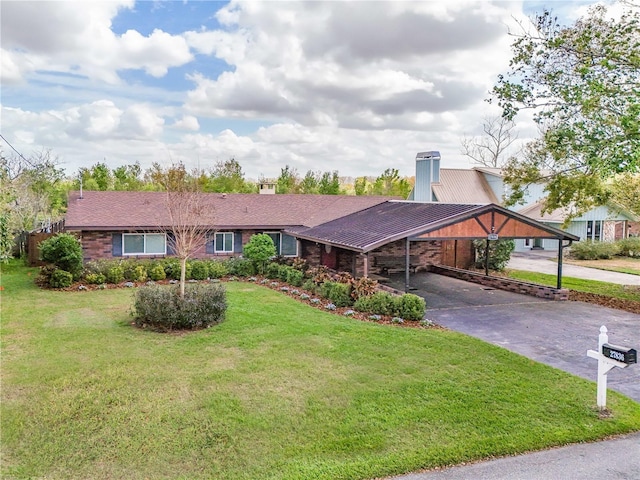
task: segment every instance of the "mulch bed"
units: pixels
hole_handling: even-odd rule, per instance
[[[636,301],[614,298],[608,296],[590,293],[579,292],[570,289],[569,300],[586,302],[633,313],[640,314],[640,302]]]

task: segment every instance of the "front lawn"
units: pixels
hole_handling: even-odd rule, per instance
[[[607,400],[613,416],[600,419],[595,406],[595,384],[534,362],[506,350],[451,331],[378,325],[320,311],[270,289],[249,283],[227,282],[229,308],[225,322],[208,330],[182,334],[160,334],[131,327],[132,289],[114,289],[79,292],[42,291],[33,286],[34,269],[19,268],[5,269],[2,276],[1,478],[96,479],[365,479],[532,450],[640,430],[640,404],[610,390]]]

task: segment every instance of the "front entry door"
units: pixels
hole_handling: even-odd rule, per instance
[[[337,250],[330,245],[324,245],[321,250],[321,264],[332,270],[336,270],[337,264]]]

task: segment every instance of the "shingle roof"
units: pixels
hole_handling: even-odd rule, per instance
[[[286,231],[300,237],[338,245],[360,251],[368,251],[380,245],[402,238],[420,233],[430,226],[438,223],[478,209],[483,205],[459,204],[429,203],[403,201],[389,201],[352,214],[303,231],[290,229]]]
[[[391,197],[330,195],[271,195],[249,194],[227,194],[212,193],[201,194],[207,215],[201,223],[212,224],[216,229],[231,228],[279,228],[299,226],[312,227],[381,203],[388,201]],[[79,192],[70,192],[64,227],[69,230],[96,230],[147,229],[169,226],[166,204],[166,192],[84,191],[82,199]]]
[[[575,240],[580,238],[555,228],[538,223],[522,215],[495,204],[462,204],[428,203],[408,201],[390,201],[308,229],[285,229],[286,232],[303,239],[329,244],[356,251],[367,252],[387,243],[433,231],[491,212],[495,212],[510,217],[521,223],[532,225],[559,238]]]
[[[448,169],[442,168],[440,171],[440,183],[432,183],[432,189],[438,201],[445,203],[500,203],[483,175],[479,170],[459,169]]]

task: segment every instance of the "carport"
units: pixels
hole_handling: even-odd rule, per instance
[[[535,238],[554,239],[558,241],[557,289],[562,289],[562,266],[563,250],[579,237],[549,226],[495,204],[484,205],[431,203],[404,201],[389,201],[311,228],[284,231],[302,241],[310,242],[320,247],[320,252],[338,248],[353,255],[353,271],[359,276],[367,277],[371,275],[372,254],[389,245],[402,245],[401,252],[404,258],[405,292],[410,288],[412,252],[420,242],[447,241],[457,246],[457,242],[469,242],[475,239],[483,239],[488,243],[502,239]],[[433,258],[432,266],[445,264],[442,253],[439,258]],[[489,274],[485,265],[485,276]]]

